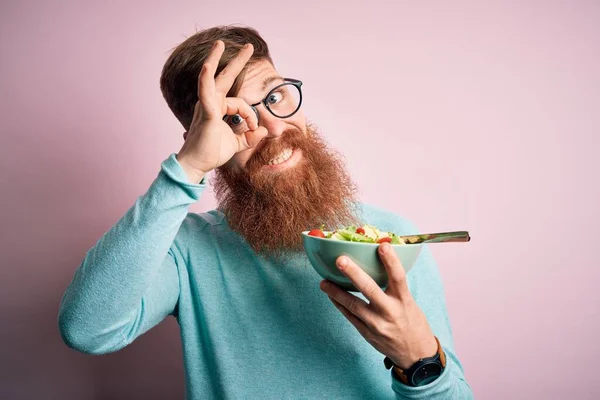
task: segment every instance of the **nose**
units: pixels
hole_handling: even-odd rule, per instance
[[[257,116],[259,126],[263,126],[267,129],[268,133],[267,137],[274,138],[278,137],[282,135],[286,128],[286,123],[283,119],[275,117],[271,112],[264,107],[257,106],[253,107],[253,108]]]

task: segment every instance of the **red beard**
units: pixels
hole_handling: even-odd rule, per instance
[[[356,189],[339,155],[330,149],[312,126],[308,126],[306,135],[299,130],[286,130],[278,139],[262,141],[248,161],[244,170],[236,171],[222,167],[217,170],[214,181],[215,194],[221,211],[225,214],[232,230],[238,232],[257,253],[279,256],[289,252],[302,250],[301,232],[319,227],[323,224],[329,229],[335,229],[340,227],[359,223],[356,216]],[[303,157],[297,165],[283,171],[273,172],[261,168],[286,148],[298,149],[302,151]]]

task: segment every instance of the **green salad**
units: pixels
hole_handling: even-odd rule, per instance
[[[313,229],[307,235],[336,240],[356,242],[371,243],[383,243],[387,242],[391,244],[406,244],[406,242],[399,236],[391,232],[379,230],[379,229],[371,225],[363,225],[358,227],[352,226],[330,232],[324,231],[324,226],[319,229]]]

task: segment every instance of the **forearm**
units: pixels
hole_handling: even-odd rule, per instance
[[[185,175],[171,156],[164,164],[161,171],[146,193],[138,198],[136,202],[118,222],[110,228],[87,253],[65,293],[59,312],[59,325],[65,341],[93,341],[95,336],[113,337],[124,337],[140,319],[144,295],[149,292],[152,282],[159,278],[168,281],[171,291],[178,290],[173,263],[169,266],[169,249],[188,210],[189,205],[199,198],[203,185],[185,185]],[[166,292],[162,300],[171,302],[178,297]],[[155,309],[167,306],[163,303],[148,312],[163,312]],[[90,344],[85,342],[84,348],[89,351]]]

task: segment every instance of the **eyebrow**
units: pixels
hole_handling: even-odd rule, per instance
[[[264,79],[262,85],[261,92],[265,92],[267,88],[272,82],[280,80],[281,81],[282,81],[286,80],[282,77],[278,75],[273,75]],[[247,104],[259,104],[257,103],[247,102],[249,103]],[[263,95],[265,94],[267,93],[263,93]],[[260,101],[261,100],[257,101],[260,102]]]
[[[263,92],[273,81],[281,80],[282,82],[284,79],[283,77],[279,76],[275,75],[277,76],[271,76],[264,79],[262,88]]]

